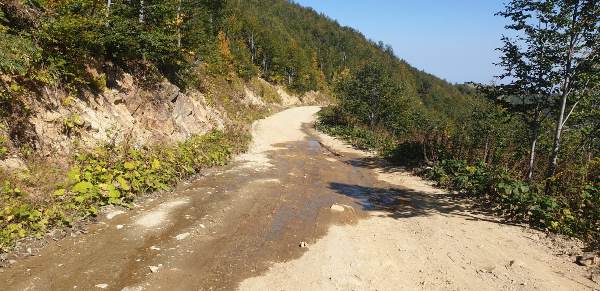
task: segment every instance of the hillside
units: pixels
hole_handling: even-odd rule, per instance
[[[28,92],[12,92],[45,87],[59,87],[70,92],[91,91],[96,94],[105,87],[114,88],[121,73],[129,73],[146,85],[154,85],[163,76],[182,89],[203,89],[196,69],[200,66],[206,70],[201,73],[228,78],[238,76],[247,80],[258,76],[270,82],[283,85],[299,93],[315,90],[326,90],[345,69],[352,70],[370,61],[385,64],[394,78],[401,82],[405,95],[421,98],[426,105],[440,109],[459,105],[465,96],[453,86],[433,76],[417,70],[395,57],[389,46],[371,41],[353,29],[341,26],[326,17],[311,10],[283,0],[257,1],[170,1],[130,2],[110,1],[110,8],[84,1],[65,1],[55,4],[14,0],[3,2],[0,18],[3,54],[0,65],[4,77],[2,95],[8,100],[9,96],[24,95]]]
[[[278,82],[292,77],[289,87],[301,90],[312,89],[321,89],[320,78],[325,78],[325,84],[330,85],[339,79],[345,68],[352,71],[368,63],[377,63],[384,64],[392,78],[401,84],[404,96],[420,98],[427,107],[442,111],[449,112],[469,101],[468,97],[455,86],[430,74],[416,69],[395,55],[391,46],[368,39],[354,28],[340,26],[337,22],[309,8],[304,8],[287,1],[275,0],[260,1],[251,0],[249,1],[234,1],[233,9],[235,16],[229,23],[227,33],[245,43],[250,48],[249,52],[261,69],[262,76],[268,80]]]
[[[457,87],[414,68],[394,55],[390,47],[368,40],[356,30],[342,26],[312,10],[284,0],[252,1],[189,0],[113,1],[101,4],[95,1],[73,0],[55,2],[8,0],[0,2],[0,160],[0,177],[4,184],[0,200],[5,206],[2,217],[1,249],[8,251],[18,239],[32,235],[40,235],[56,225],[69,225],[83,217],[94,216],[100,206],[113,204],[128,205],[140,194],[161,189],[208,166],[224,163],[233,153],[244,149],[245,137],[250,122],[272,111],[295,104],[333,102],[338,83],[358,68],[373,62],[383,64],[404,98],[424,110],[441,110],[450,116],[470,100]],[[161,154],[166,151],[186,158],[190,151],[216,151],[209,160],[190,160],[180,164]],[[227,136],[210,142],[224,143],[224,149],[206,149],[200,136],[216,132]],[[141,169],[130,174],[132,162]]]

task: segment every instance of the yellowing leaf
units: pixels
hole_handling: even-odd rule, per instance
[[[53,194],[57,196],[63,196],[65,194],[66,190],[64,189],[59,189],[55,190]]]
[[[126,180],[121,176],[120,175],[117,179],[117,181],[119,184],[121,189],[126,190],[124,191],[129,191],[131,188]]]
[[[81,182],[80,182],[74,185],[71,190],[75,192],[81,193],[85,193],[89,191],[89,190],[93,188],[93,184],[89,182],[85,181]]]
[[[70,169],[67,175],[68,179],[68,183],[71,184],[76,183],[80,181],[80,170],[78,167],[74,167]]]
[[[152,168],[153,170],[157,170],[160,169],[161,165],[160,161],[156,159],[154,159],[152,163]]]
[[[123,165],[125,169],[130,170],[132,170],[136,168],[136,166],[134,162],[125,162]]]
[[[121,194],[119,190],[113,187],[112,187],[108,189],[108,194],[109,198],[120,198]]]
[[[82,195],[78,195],[80,196],[76,196],[74,199],[75,201],[79,203],[83,203],[86,199],[86,197]]]

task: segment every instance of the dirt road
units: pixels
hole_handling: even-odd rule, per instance
[[[284,111],[255,124],[253,130],[254,142],[248,154],[242,155],[230,166],[213,170],[191,182],[180,185],[174,192],[141,202],[134,210],[125,212],[115,209],[103,215],[99,222],[88,227],[87,234],[67,238],[50,244],[38,254],[19,261],[10,268],[0,269],[0,290],[234,290],[238,288],[242,290],[585,290],[600,289],[588,276],[588,270],[573,263],[577,245],[571,250],[555,247],[543,233],[501,223],[404,172],[379,166],[377,160],[311,130],[309,125],[319,107],[300,107]]]

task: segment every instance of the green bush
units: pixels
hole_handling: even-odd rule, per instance
[[[319,112],[319,120],[315,125],[316,129],[333,136],[338,137],[359,149],[372,151],[376,151],[385,156],[388,153],[393,150],[395,143],[393,140],[386,135],[371,130],[365,127],[352,125],[345,122],[334,108],[325,108]]]
[[[577,204],[568,203],[568,200],[544,194],[542,185],[533,184],[514,178],[507,172],[498,168],[493,168],[481,163],[470,165],[465,160],[443,160],[425,172],[425,176],[445,188],[481,197],[493,204],[500,213],[511,220],[526,222],[533,226],[564,234],[575,236],[587,239],[598,239],[600,222],[600,186],[592,184],[586,185],[582,191]]]
[[[32,67],[34,63],[38,61],[40,57],[40,49],[29,39],[24,37],[11,35],[0,31],[0,51],[2,52],[0,55],[0,73],[11,75],[24,75],[28,73]]]

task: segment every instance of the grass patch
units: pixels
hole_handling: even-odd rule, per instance
[[[282,102],[281,97],[277,91],[273,86],[266,82],[257,78],[253,78],[248,84],[249,88],[259,96],[265,103],[272,104],[281,104]]]

